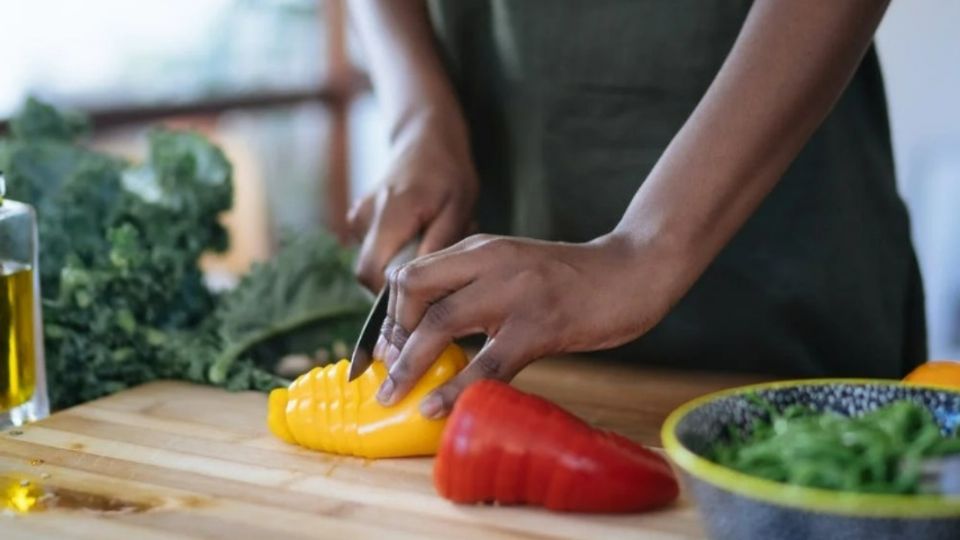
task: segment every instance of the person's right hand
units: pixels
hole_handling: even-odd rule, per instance
[[[384,271],[390,260],[406,243],[418,235],[423,235],[417,256],[436,251],[452,244],[467,234],[478,192],[478,180],[465,141],[453,141],[427,132],[409,138],[408,143],[401,146],[392,161],[385,177],[377,189],[363,198],[351,209],[348,218],[352,233],[362,242],[356,266],[357,278],[371,291],[378,291],[385,283]]]

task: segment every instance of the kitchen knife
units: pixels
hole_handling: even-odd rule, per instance
[[[371,364],[373,360],[373,349],[377,341],[387,314],[387,308],[389,297],[389,288],[385,285],[377,295],[372,308],[365,322],[352,354],[348,374],[348,381],[352,381],[361,375]],[[390,261],[385,270],[385,275],[389,276],[394,269],[414,259],[420,244],[419,238],[415,238],[405,245]]]

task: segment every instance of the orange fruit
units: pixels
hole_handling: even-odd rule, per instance
[[[940,360],[942,361],[932,361],[922,364],[916,368],[905,377],[904,381],[910,383],[937,386],[943,386],[953,388],[960,389],[960,361]]]

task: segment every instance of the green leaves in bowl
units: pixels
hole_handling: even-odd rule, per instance
[[[914,494],[919,491],[922,460],[960,452],[960,434],[944,435],[928,409],[922,405],[908,400],[895,401],[861,416],[848,416],[832,411],[819,412],[799,405],[792,405],[779,412],[755,394],[749,398],[767,413],[767,419],[755,421],[749,429],[744,431],[728,426],[728,438],[715,444],[706,456],[713,461],[744,473],[783,483],[834,490],[868,493]]]

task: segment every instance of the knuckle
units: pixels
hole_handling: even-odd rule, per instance
[[[391,334],[388,340],[395,347],[399,350],[403,350],[403,349],[410,337],[410,332],[405,329],[401,324],[393,324],[391,330]]]
[[[435,330],[442,330],[450,327],[454,319],[456,311],[450,300],[445,299],[441,299],[430,306],[424,314],[423,323],[429,328]]]
[[[398,267],[390,270],[386,278],[388,284],[391,290],[395,291],[398,287],[399,283],[399,274],[402,267]]]
[[[384,320],[380,330],[380,334],[389,342],[393,334],[394,320],[391,316],[387,316]]]
[[[384,189],[385,192],[384,197],[387,205],[394,205],[405,208],[415,208],[421,206],[429,194],[424,189],[417,185],[406,182],[401,182],[394,184],[388,184]]]
[[[411,292],[417,290],[422,274],[422,268],[413,263],[409,263],[402,266],[395,271],[396,278],[396,284],[399,289],[406,292]]]
[[[481,246],[495,238],[495,236],[487,234],[475,234],[468,237],[461,241],[462,247],[467,248],[472,248],[476,247]]]
[[[503,363],[497,355],[493,354],[484,354],[478,356],[474,361],[482,378],[496,378],[500,376],[503,368]]]
[[[495,237],[484,243],[483,248],[490,250],[494,257],[503,258],[513,258],[518,248],[512,239],[501,237]]]

